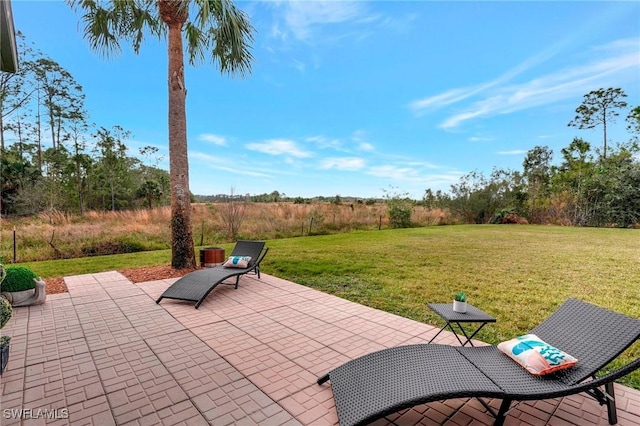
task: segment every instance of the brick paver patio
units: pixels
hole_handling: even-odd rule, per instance
[[[197,311],[191,304],[166,300],[157,306],[154,301],[174,280],[155,281],[134,285],[117,271],[65,278],[69,293],[49,295],[45,305],[15,309],[13,318],[3,332],[12,336],[10,361],[2,379],[2,425],[76,424],[205,425],[335,425],[337,420],[330,384],[316,385],[316,377],[352,358],[390,346],[426,342],[437,332],[437,328],[370,308],[267,275],[242,277],[240,289],[219,285]],[[607,425],[606,410],[589,397],[573,396],[562,399],[522,403],[510,412],[506,425]],[[474,398],[425,404],[393,415],[375,425],[490,425],[494,421]],[[640,392],[616,384],[619,425],[640,425]],[[442,333],[436,343],[457,344],[453,335]]]

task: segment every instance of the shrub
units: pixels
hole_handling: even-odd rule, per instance
[[[85,256],[101,256],[105,255],[129,253],[139,252],[147,250],[143,242],[135,240],[135,237],[122,237],[114,240],[102,241],[94,241],[82,247],[80,252]],[[158,249],[162,249],[166,247],[161,247]]]
[[[12,316],[12,307],[10,302],[4,297],[0,297],[0,329],[5,327],[4,326],[8,323]]]
[[[385,201],[387,205],[387,210],[389,217],[389,223],[392,228],[408,228],[412,226],[411,219],[415,206],[415,202],[409,198],[408,193],[402,193],[387,191],[385,189]]]
[[[36,284],[35,281],[38,277],[33,271],[28,268],[19,266],[6,267],[6,276],[1,285],[1,290],[7,292],[23,291],[24,290],[34,289]]]
[[[407,228],[411,227],[411,218],[414,207],[413,202],[407,198],[402,199],[400,198],[394,198],[389,200],[388,201],[388,206],[389,222],[392,228]]]
[[[504,219],[510,214],[516,212],[512,209],[500,209],[495,212],[490,221],[490,223],[495,224],[500,224],[504,223]]]
[[[0,329],[4,327],[8,323],[12,316],[13,312],[12,306],[10,302],[6,299],[4,297],[0,297]],[[9,336],[0,336],[0,348],[4,348],[9,344],[11,337]]]
[[[6,336],[2,335],[4,336],[0,336],[0,348],[3,348],[9,344],[11,338],[10,336]],[[6,300],[7,299],[1,298],[2,299]]]

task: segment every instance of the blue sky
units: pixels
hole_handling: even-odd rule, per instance
[[[214,65],[204,65],[186,70],[190,187],[194,194],[258,194],[278,191],[289,196],[342,196],[381,197],[387,192],[406,193],[419,200],[427,188],[447,190],[464,174],[476,170],[488,175],[494,167],[520,170],[526,152],[538,145],[551,147],[557,164],[561,150],[578,136],[600,147],[602,130],[581,130],[567,126],[586,92],[616,86],[627,92],[629,105],[640,105],[640,2],[574,2],[342,1],[265,1],[236,3],[249,14],[255,29],[252,74],[246,78],[223,76]],[[91,121],[106,128],[119,125],[133,133],[128,143],[133,153],[145,145],[157,146],[165,159],[161,165],[168,169],[166,43],[149,38],[137,56],[127,46],[119,56],[107,60],[91,51],[83,38],[78,16],[62,1],[13,0],[14,25],[38,48],[68,70],[83,87]],[[629,140],[623,116],[608,128],[611,143]]]

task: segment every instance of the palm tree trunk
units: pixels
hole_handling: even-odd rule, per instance
[[[167,23],[169,28],[168,45],[168,67],[169,111],[168,122],[170,166],[171,204],[172,259],[172,267],[177,269],[190,268],[196,267],[194,245],[192,236],[188,162],[186,112],[186,90],[184,82],[184,64],[182,38],[182,28],[184,21],[180,19],[174,19]]]

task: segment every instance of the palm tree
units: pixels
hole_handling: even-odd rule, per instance
[[[172,267],[178,269],[195,267],[196,263],[191,224],[186,112],[186,86],[184,76],[184,51],[188,54],[190,64],[194,65],[208,59],[219,64],[221,72],[244,75],[250,72],[253,58],[250,51],[254,30],[245,13],[240,10],[229,0],[66,0],[74,10],[82,10],[82,20],[85,26],[84,35],[93,49],[106,56],[119,52],[121,40],[130,43],[137,54],[146,34],[159,37],[168,36],[168,67],[169,115],[168,120],[170,164],[172,250]]]

